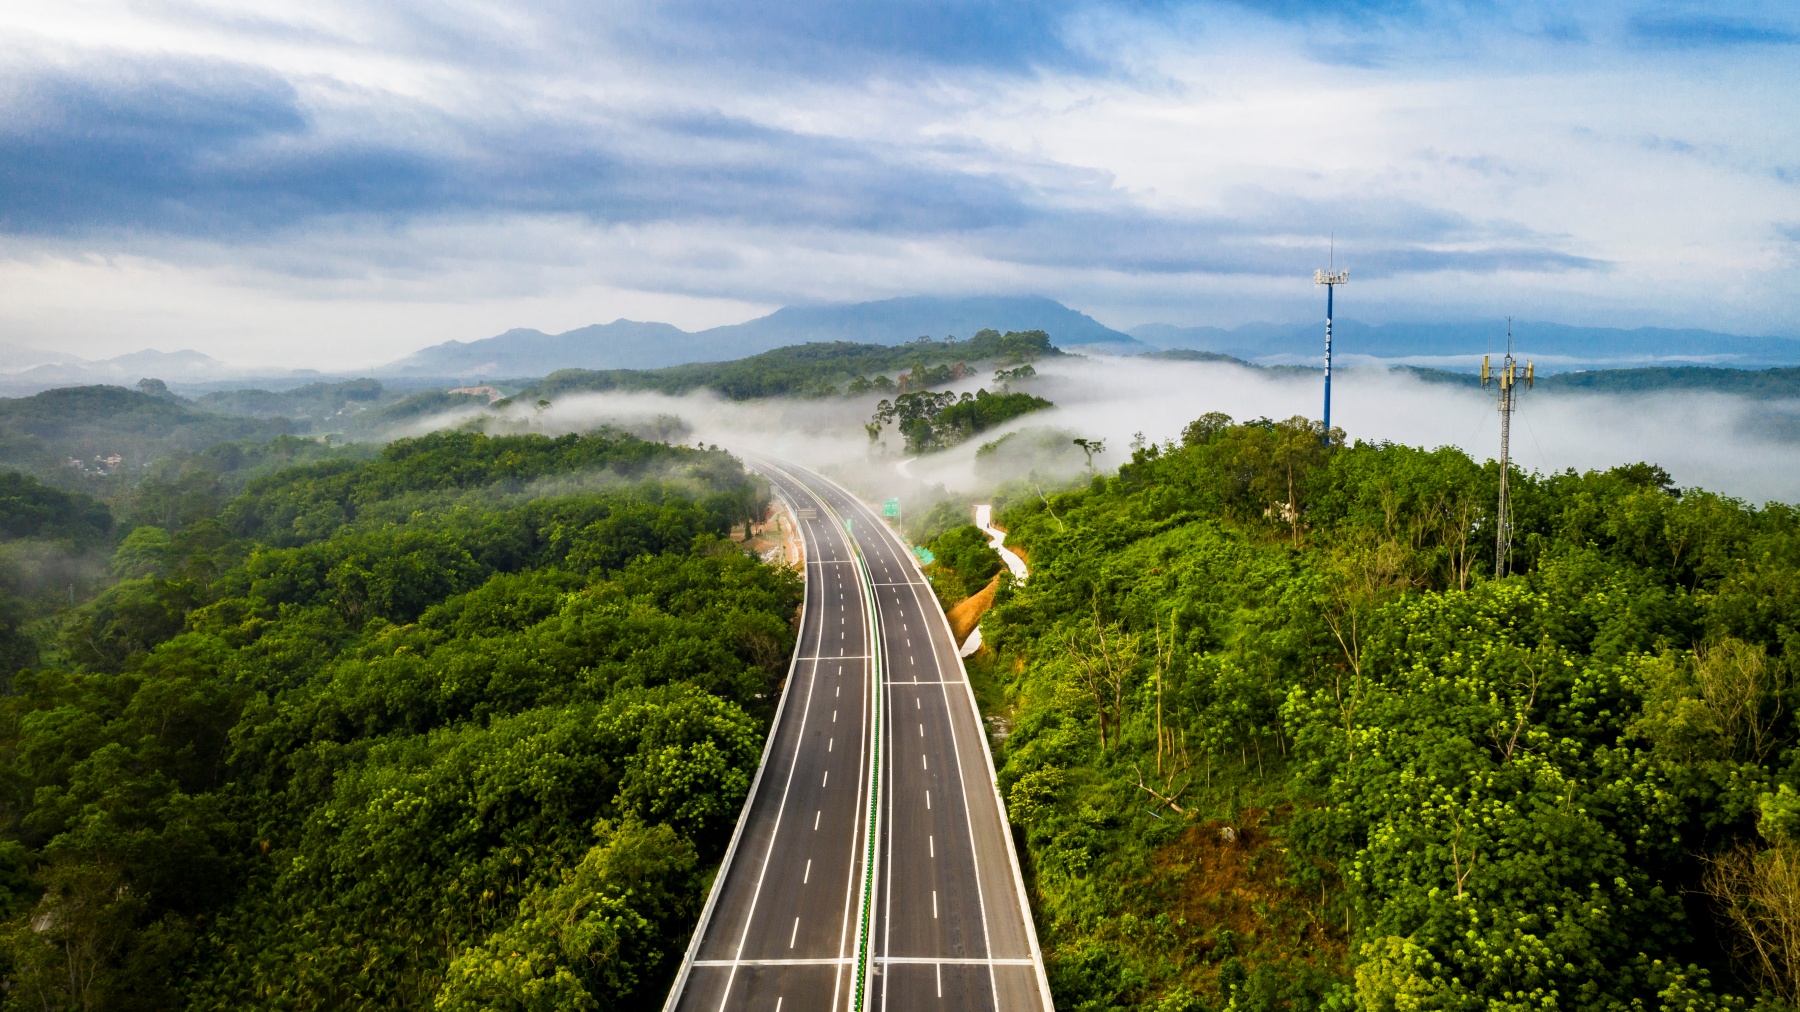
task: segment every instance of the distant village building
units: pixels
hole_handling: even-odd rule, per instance
[[[122,455],[115,453],[104,456],[96,455],[92,460],[92,464],[73,457],[67,459],[66,466],[75,471],[84,475],[95,476],[102,476],[114,473],[123,463]]]
[[[490,404],[500,399],[504,396],[501,391],[490,385],[481,385],[455,388],[448,391],[448,393],[455,394],[478,395],[486,396]]]

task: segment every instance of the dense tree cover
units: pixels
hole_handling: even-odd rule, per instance
[[[378,435],[396,426],[460,410],[483,407],[491,403],[486,395],[432,390],[415,393],[389,404],[366,411],[346,419],[346,430]]]
[[[1020,415],[1055,406],[1049,400],[1023,392],[990,393],[984,388],[971,393],[920,391],[903,394],[892,400],[882,399],[866,427],[872,441],[879,439],[886,426],[892,424],[902,436],[907,452],[920,453],[955,445]]]
[[[745,554],[724,533],[764,492],[724,453],[646,444],[616,433],[557,439],[456,434],[395,443],[371,461],[324,461],[259,480],[217,514],[174,532],[140,525],[122,540],[112,560],[120,582],[67,616],[56,656],[17,675],[0,712],[0,1008],[582,1009],[647,1007],[666,987],[749,784],[791,644],[799,578]]]
[[[0,693],[6,691],[16,670],[39,663],[40,649],[33,629],[79,588],[85,598],[102,576],[100,564],[111,547],[115,525],[108,507],[84,494],[47,486],[20,472],[0,472]]]
[[[387,445],[372,462],[329,461],[255,481],[221,515],[221,520],[238,535],[284,544],[305,542],[347,523],[384,517],[400,520],[417,506],[468,490],[552,491],[569,486],[564,476],[579,475],[595,485],[663,478],[705,497],[705,505],[736,522],[757,511],[757,499],[735,459],[718,452],[655,444],[604,429],[601,435],[556,437],[491,437],[477,433],[439,433]]]
[[[926,567],[926,572],[940,601],[947,609],[982,590],[1003,567],[999,554],[989,546],[987,535],[971,524],[962,524],[939,534],[924,545],[932,552],[933,562]]]
[[[1024,414],[1054,406],[1048,399],[1021,392],[1001,392],[991,393],[979,388],[973,395],[963,394],[955,403],[945,407],[935,420],[940,441],[952,432],[958,442]]]
[[[316,382],[278,391],[250,388],[207,392],[193,398],[193,403],[204,410],[225,414],[265,418],[287,418],[310,428],[341,426],[345,421],[381,404],[400,400],[406,393],[387,389],[377,380],[369,377],[338,382]]]
[[[1800,397],[1800,367],[1753,370],[1695,366],[1665,367],[1580,371],[1553,374],[1539,377],[1538,383],[1548,389],[1639,393],[1660,390],[1702,390],[1741,395],[1759,399],[1786,400]]]
[[[18,469],[55,485],[80,489],[104,497],[126,487],[155,459],[174,451],[197,452],[222,441],[270,438],[294,430],[286,420],[234,417],[203,411],[178,398],[111,386],[57,388],[24,398],[0,398],[0,467]]]
[[[46,486],[31,476],[14,471],[0,473],[0,538],[10,539],[33,538],[69,542],[82,548],[104,543],[112,533],[113,519],[107,507],[84,494]]]
[[[1057,496],[1018,498],[999,520],[1029,552],[1032,580],[1003,587],[972,670],[989,711],[1012,727],[998,755],[1000,782],[1022,842],[1059,1008],[1639,1009],[1792,1008],[1800,992],[1800,749],[1796,747],[1796,667],[1800,662],[1800,513],[1677,488],[1655,466],[1512,477],[1518,521],[1514,576],[1492,580],[1495,468],[1454,451],[1342,442],[1302,419],[1242,424],[1211,414],[1189,426],[1183,445],[1143,446],[1118,473]]]
[[[1574,391],[1608,393],[1642,393],[1660,391],[1707,391],[1741,396],[1758,400],[1790,400],[1800,396],[1800,368],[1791,367],[1756,370],[1699,366],[1664,366],[1626,369],[1605,369],[1539,374],[1536,381],[1537,387],[1549,391]],[[1430,381],[1467,385],[1478,385],[1479,377],[1475,374],[1406,366],[1404,371]]]
[[[216,444],[198,452],[174,451],[152,461],[136,482],[112,495],[113,509],[125,527],[154,526],[172,533],[195,523],[215,518],[229,500],[242,491],[249,482],[297,465],[330,461],[354,462],[367,459],[379,450],[371,444],[337,444],[305,437],[286,435],[270,440],[243,440]]]
[[[316,382],[278,391],[255,388],[217,390],[199,394],[189,401],[168,392],[166,387],[153,392],[169,400],[219,414],[288,421],[290,431],[361,438],[384,438],[405,425],[459,409],[488,405],[488,396],[435,389],[421,390],[387,386],[371,377],[335,382]]]
[[[1013,364],[1061,354],[1042,331],[1000,333],[988,328],[968,339],[936,341],[926,338],[895,346],[834,342],[822,342],[781,348],[742,359],[720,363],[696,363],[651,370],[560,370],[515,396],[526,401],[583,391],[648,390],[677,395],[706,387],[735,400],[782,396],[831,396],[860,376],[869,385],[858,390],[880,388],[869,376],[905,369],[921,373],[934,366],[960,362],[995,362]]]

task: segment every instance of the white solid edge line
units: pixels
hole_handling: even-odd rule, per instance
[[[952,957],[946,958],[924,957],[885,957],[881,962],[895,964],[930,965],[969,965],[973,966],[990,965],[1029,965],[1032,961],[1027,958],[962,958]]]
[[[807,633],[806,624],[810,601],[808,582],[803,579],[802,624],[796,635],[796,645],[780,699],[768,733],[763,752],[727,848],[669,994],[663,1006],[665,1012],[673,1012],[684,989],[700,945],[732,865],[748,817],[780,727],[786,703],[794,685],[794,675],[801,657],[801,646]],[[789,510],[795,513],[795,529],[801,539],[803,556],[811,565],[811,548],[804,525],[798,519],[798,507],[788,502]]]
[[[817,957],[813,958],[797,957],[784,959],[698,960],[693,965],[707,967],[750,966],[792,966],[843,965],[853,962],[853,957]],[[926,965],[1029,965],[1032,961],[1027,958],[994,958],[990,959],[947,957],[873,957],[874,961],[887,964]]]
[[[871,1005],[876,939],[873,931],[876,912],[878,880],[884,842],[885,807],[887,778],[880,769],[882,757],[879,745],[887,737],[885,730],[890,715],[883,696],[886,692],[884,659],[889,650],[880,632],[881,625],[879,599],[866,555],[857,545],[855,551],[862,580],[871,646],[871,694],[877,704],[872,739],[876,747],[868,770],[872,794],[869,805],[871,824],[865,874],[874,878],[864,890],[868,905],[866,911],[870,932],[863,955],[868,960],[863,969],[864,1009]],[[886,981],[883,977],[884,1005]],[[852,532],[848,540],[856,542]],[[859,921],[865,915],[859,910]]]
[[[855,853],[860,844],[864,853],[861,881],[853,874],[848,885],[853,889],[859,884],[866,884],[878,871],[881,818],[879,797],[874,793],[882,788],[882,780],[877,776],[879,735],[886,710],[880,706],[882,645],[877,617],[878,603],[872,589],[872,576],[865,566],[852,534],[827,498],[780,464],[763,459],[762,464],[779,473],[817,499],[833,521],[832,526],[845,540],[848,557],[855,573],[861,577],[861,593],[872,651],[865,672],[871,686],[864,703],[876,717],[874,730],[860,737],[863,743],[873,743],[868,756],[859,747],[859,767],[866,762],[868,776],[858,785],[857,800],[858,837],[852,841],[852,867],[856,866]],[[865,909],[864,902],[873,903],[872,888],[857,890],[855,922],[859,927],[866,913],[871,917],[873,912]],[[846,902],[844,932],[840,938],[840,954],[844,952],[850,924],[850,905]],[[842,974],[834,974],[833,1010],[837,1007]],[[872,964],[866,970],[862,982],[867,999],[867,975],[872,972]],[[861,842],[863,829],[869,829],[868,843]],[[852,986],[856,985],[855,968],[852,964]],[[863,791],[870,788],[866,807]],[[873,826],[868,820],[872,811]]]
[[[872,586],[873,580],[855,536],[829,501],[786,468],[775,468],[820,499],[844,537],[850,561],[859,580],[871,652],[867,673],[869,682],[868,703],[875,723],[864,739],[871,744],[864,782],[859,784],[858,805],[859,832],[866,829],[868,836],[861,841],[863,853],[861,888],[856,892],[855,937],[850,943],[852,987],[861,989],[866,1009],[874,963],[863,965],[860,978],[856,977],[858,952],[873,959],[874,937],[862,938],[861,926],[875,915],[875,885],[881,857],[882,801],[885,779],[879,775],[880,753],[879,746],[887,710],[882,704],[882,661],[886,648],[879,634],[879,603]],[[832,1008],[838,1007],[835,981]],[[855,990],[847,1004],[855,1006]],[[866,803],[862,791],[868,790]],[[841,940],[840,953],[845,951]]]
[[[982,923],[984,948],[989,959],[993,958],[990,923],[987,916],[980,858],[968,794],[967,774],[964,768],[948,688],[941,688],[946,707],[945,717],[952,744],[952,752],[957,768],[957,778],[964,794],[965,822],[969,840],[971,861],[976,885],[978,907]],[[996,1010],[1000,1006],[997,978],[991,962],[988,966],[992,999]],[[923,613],[928,607],[920,598],[916,586],[912,591],[915,606]],[[978,709],[971,713],[977,734],[984,734]],[[942,663],[937,646],[932,644],[933,660],[941,675]],[[933,594],[931,608],[942,613],[941,606]],[[937,918],[937,894],[933,891],[934,920]],[[1021,911],[1022,918],[1030,918],[1029,909]],[[1003,820],[1002,833],[1011,833]],[[991,782],[994,777],[990,764],[988,777]],[[950,638],[954,647],[953,633]]]
[[[809,680],[808,696],[801,720],[802,736],[795,744],[793,764],[790,768],[775,816],[775,826],[752,892],[749,910],[734,954],[734,958],[741,958],[751,928],[775,843],[779,840],[781,824],[785,814],[785,806],[792,786],[794,774],[798,768],[798,758],[804,742],[804,728],[810,713],[810,704],[816,684],[817,673],[815,668],[813,678]],[[727,1006],[737,971],[734,967],[728,977],[719,1007],[721,1011]]]
[[[1002,828],[1014,882],[1044,1009],[1053,1012],[1054,1007],[1043,962],[1040,944],[1035,928],[1035,922],[1024,885],[1022,871],[1004,801],[998,790],[997,773],[982,716],[963,659],[957,654],[956,661],[978,729],[990,785],[1002,820]],[[954,644],[955,635],[949,625],[947,615],[940,605],[933,609],[939,616],[948,639]],[[904,551],[904,557],[912,559],[915,568],[923,579],[922,567],[910,551]],[[883,524],[883,529],[888,530],[889,536],[897,541],[899,536]],[[937,602],[934,594],[931,601]]]
[[[992,953],[990,921],[987,916],[979,850],[975,837],[974,821],[968,801],[968,788],[958,736],[954,728],[955,719],[950,707],[948,689],[942,689],[946,706],[946,721],[949,729],[958,781],[964,793],[965,807],[965,824],[970,844],[971,871],[975,880],[978,909],[982,927],[984,948],[991,959]],[[929,607],[921,600],[917,584],[911,590],[914,605],[923,614],[929,609],[942,611],[935,598]],[[997,980],[992,964],[989,964],[990,993],[996,1009],[1000,1003]],[[890,551],[897,547],[904,552],[905,546],[897,542],[891,530],[884,524],[879,524],[889,535],[884,539]],[[932,660],[941,675],[942,663],[937,646],[932,643]],[[939,917],[937,890],[932,890],[933,920]],[[976,723],[976,733],[981,733],[979,710],[970,714]],[[926,754],[921,752],[922,768],[929,769]],[[1029,911],[1021,911],[1021,917],[1029,917]]]
[[[959,655],[956,660],[978,729],[989,780],[1002,822],[1002,827],[1018,900],[1044,1008],[1053,1012],[1054,1008],[1043,963],[1041,948],[1023,881],[1022,868],[1019,862],[1004,801],[998,790],[996,769],[985,729],[980,726],[981,713],[962,659]],[[910,560],[923,581],[922,566],[887,524],[879,524],[891,540],[900,544],[904,557]],[[933,609],[939,616],[948,639],[954,642],[954,633],[949,627],[947,616],[940,605]],[[835,482],[814,472],[822,481],[835,486]]]
[[[819,957],[812,958],[797,957],[785,959],[700,960],[696,960],[694,965],[706,967],[766,966],[796,966],[841,965],[850,961],[845,958]]]

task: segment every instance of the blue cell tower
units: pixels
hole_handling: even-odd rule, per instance
[[[1315,271],[1315,284],[1327,286],[1327,313],[1325,323],[1324,416],[1323,414],[1324,431],[1323,440],[1326,446],[1330,445],[1331,418],[1332,337],[1333,293],[1336,286],[1347,283],[1348,271],[1337,271],[1329,269]]]

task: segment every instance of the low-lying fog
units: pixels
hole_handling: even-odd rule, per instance
[[[1709,393],[1582,394],[1524,391],[1514,416],[1511,454],[1520,467],[1539,471],[1596,469],[1641,460],[1660,464],[1683,486],[1698,486],[1755,502],[1800,500],[1800,441],[1778,435],[1796,427],[1768,425],[1770,417],[1793,420],[1798,406]],[[980,492],[973,464],[978,446],[1019,428],[1050,426],[1106,441],[1109,467],[1127,459],[1134,433],[1154,442],[1178,440],[1185,423],[1211,410],[1241,419],[1320,415],[1321,376],[1211,363],[1072,357],[1037,364],[1039,377],[1015,386],[1054,400],[1056,409],[1024,416],[963,445],[908,463],[910,474],[960,492]],[[887,430],[885,452],[874,456],[862,427],[879,397],[794,401],[729,402],[707,393],[676,397],[636,393],[566,395],[540,413],[521,413],[517,423],[546,431],[577,431],[605,421],[641,427],[678,415],[694,440],[767,453],[843,473],[876,464],[884,476],[904,457],[897,433]],[[1351,440],[1386,441],[1429,447],[1454,444],[1480,460],[1498,456],[1499,422],[1493,397],[1474,389],[1423,381],[1409,374],[1362,367],[1334,375],[1333,421]]]

